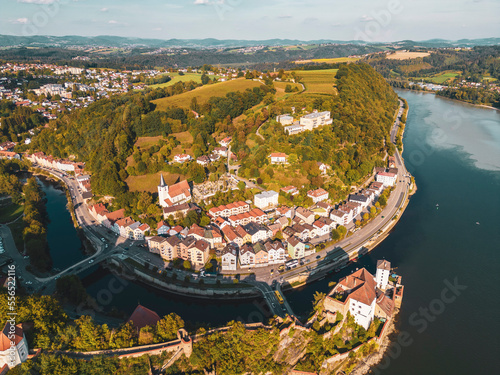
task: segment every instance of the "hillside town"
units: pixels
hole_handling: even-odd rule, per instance
[[[201,214],[201,209],[193,200],[192,185],[185,180],[168,185],[161,174],[158,188],[158,205],[162,208],[163,220],[157,223],[156,227],[134,220],[121,209],[110,212],[104,203],[93,203],[87,208],[97,224],[128,240],[144,242],[150,252],[160,256],[166,268],[178,259],[190,262],[192,269],[201,270],[213,259],[218,260],[220,273],[277,265],[280,272],[295,265],[304,258],[315,253],[319,244],[331,242],[331,231],[343,226],[347,231],[356,229],[356,222],[364,215],[373,211],[380,195],[395,184],[398,174],[394,157],[388,157],[388,168],[376,168],[373,180],[367,187],[350,194],[345,201],[335,204],[330,200],[328,192],[321,188],[307,191],[307,196],[312,202],[312,206],[289,206],[279,203],[280,194],[296,194],[299,187],[289,186],[282,188],[280,192],[269,190],[254,194],[253,200],[237,201],[208,209],[206,213],[210,220],[209,225],[201,226],[195,223],[188,227],[168,223],[182,223],[179,219],[187,216],[191,210]],[[37,152],[26,157],[32,164],[74,175],[85,203],[92,202],[91,176],[85,173],[85,164],[56,158]],[[277,158],[279,162],[286,162],[286,154],[270,154],[270,159]],[[230,138],[222,140],[220,149],[228,149]],[[2,148],[10,147],[2,144]]]

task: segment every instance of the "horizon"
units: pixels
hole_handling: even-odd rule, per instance
[[[435,39],[449,40],[495,38],[499,33],[496,17],[500,12],[500,3],[490,0],[446,0],[442,1],[424,0],[417,3],[406,0],[361,0],[355,5],[328,0],[297,1],[273,0],[269,1],[257,0],[244,2],[240,0],[173,0],[166,3],[159,0],[149,0],[142,4],[136,4],[129,0],[125,0],[118,4],[114,1],[106,0],[101,1],[93,0],[80,1],[72,0],[11,0],[4,6],[0,21],[0,34],[12,36],[79,36],[86,37],[109,36],[132,38],[166,40],[177,39],[259,40],[284,39],[303,41],[323,40],[392,43],[405,40],[420,41]]]

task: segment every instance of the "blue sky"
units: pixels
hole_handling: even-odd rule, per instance
[[[133,37],[166,39],[175,38],[261,39],[282,38],[306,40],[319,39],[390,41],[407,39],[422,40],[434,38],[454,39],[469,38],[500,37],[500,1],[496,0],[271,0],[44,0],[0,0],[0,34],[25,35],[113,35]]]

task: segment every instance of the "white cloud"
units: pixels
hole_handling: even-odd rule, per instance
[[[368,22],[373,20],[373,17],[367,15],[363,15],[362,17],[361,15],[360,21],[363,22]]]
[[[207,5],[211,4],[211,1],[209,0],[195,0],[194,3],[196,5]]]
[[[107,22],[110,24],[118,24],[118,21],[114,20],[111,20]]]
[[[22,17],[24,18],[19,18],[13,21],[11,21],[11,23],[16,24],[27,24],[28,22],[28,18],[26,18]]]
[[[162,31],[162,28],[161,27],[157,27],[152,29],[154,31]]]
[[[102,12],[107,12],[108,10],[108,8],[104,7],[99,10]]]
[[[57,0],[16,0],[21,3],[38,4],[51,4],[55,2]]]

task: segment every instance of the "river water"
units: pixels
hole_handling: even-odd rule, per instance
[[[399,95],[407,99],[410,107],[404,139],[405,149],[403,155],[408,169],[416,179],[418,190],[411,200],[402,218],[385,241],[357,263],[320,281],[288,294],[287,297],[296,314],[306,316],[310,310],[314,291],[328,292],[328,283],[348,274],[357,267],[365,267],[374,274],[377,259],[387,258],[403,277],[405,288],[402,308],[396,323],[397,331],[403,334],[373,374],[487,374],[498,373],[500,347],[499,342],[500,280],[499,276],[500,214],[500,111],[475,107],[428,94],[400,91]],[[96,299],[99,306],[107,310],[113,307],[129,315],[139,303],[156,311],[161,315],[174,311],[187,321],[209,323],[215,326],[233,319],[239,319],[250,322],[266,319],[265,309],[259,302],[225,303],[184,298],[156,291],[145,286],[124,281],[100,269],[95,268],[82,276],[88,292]],[[70,249],[60,247],[61,262]],[[49,228],[50,248],[57,239],[52,239]]]

